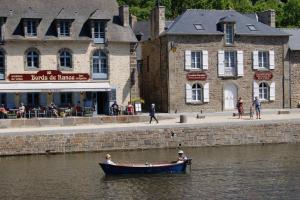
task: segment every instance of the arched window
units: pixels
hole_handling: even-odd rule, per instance
[[[36,50],[30,49],[32,50],[28,50],[26,54],[27,67],[30,68],[39,68],[39,52]]]
[[[262,100],[269,100],[270,94],[270,88],[268,84],[264,82],[263,82],[259,84],[259,99]]]
[[[93,79],[107,79],[108,77],[107,57],[107,56],[103,51],[97,50],[98,51],[94,52],[92,59],[93,75]]]
[[[203,97],[202,93],[203,89],[201,85],[199,84],[194,84],[192,87],[192,101],[201,101],[203,100],[202,96]]]
[[[60,67],[65,68],[72,68],[72,55],[69,50],[64,49],[60,51],[59,54],[59,63]]]
[[[4,80],[5,78],[5,54],[4,52],[0,50],[0,80]]]

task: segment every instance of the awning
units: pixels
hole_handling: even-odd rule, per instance
[[[0,93],[14,93],[19,92],[17,93],[28,92],[80,92],[90,92],[95,91],[93,92],[102,91],[110,91],[110,84],[108,83],[84,83],[80,82],[72,83],[74,82],[68,83],[64,83],[60,82],[58,83],[6,83],[0,84]]]

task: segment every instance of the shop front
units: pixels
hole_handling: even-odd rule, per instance
[[[18,108],[22,102],[27,109],[33,109],[39,107],[46,107],[52,103],[53,103],[58,107],[64,108],[69,107],[79,106],[83,108],[88,107],[93,108],[95,114],[109,114],[109,108],[110,84],[107,82],[89,82],[89,74],[81,73],[62,73],[61,71],[53,70],[45,70],[30,74],[9,74],[9,82],[0,84],[0,92],[1,90],[0,98],[1,104],[5,105],[8,109]]]

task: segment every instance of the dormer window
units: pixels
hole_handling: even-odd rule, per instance
[[[58,23],[57,28],[58,36],[61,37],[68,37],[70,36],[70,32],[71,22],[69,21],[65,21],[62,20],[57,22]]]
[[[24,25],[24,29],[25,37],[37,37],[38,31],[37,26],[38,28],[38,23],[39,23],[38,19],[25,19],[23,25]]]
[[[104,21],[96,20],[92,22],[92,35],[95,43],[105,43],[105,29],[106,23]]]
[[[229,45],[233,44],[234,42],[234,24],[232,23],[226,23],[225,25],[224,23],[225,29],[225,36],[226,44]]]
[[[27,26],[27,28],[26,35],[30,37],[34,37],[37,36],[37,24],[35,20],[28,20],[26,24]]]

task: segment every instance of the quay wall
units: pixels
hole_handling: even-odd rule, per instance
[[[32,154],[59,153],[84,152],[100,151],[121,150],[147,149],[158,148],[175,148],[180,145],[183,147],[198,147],[228,145],[242,145],[263,144],[286,143],[296,143],[300,142],[300,119],[298,120],[274,121],[250,123],[236,123],[202,124],[192,125],[188,124],[182,125],[181,124],[170,126],[150,126],[130,128],[114,128],[82,129],[58,131],[39,131],[27,133],[5,133],[0,135],[0,156]]]

